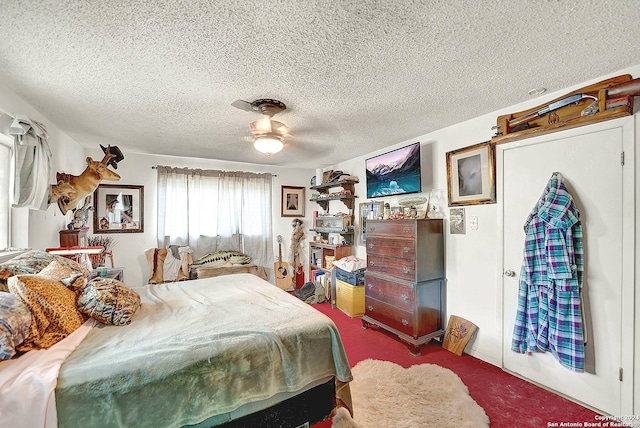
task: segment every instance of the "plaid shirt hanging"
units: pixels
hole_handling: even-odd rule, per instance
[[[584,262],[582,227],[579,213],[559,173],[554,173],[548,183],[543,194],[529,215],[524,225],[525,237],[524,258],[520,275],[517,312],[511,349],[517,353],[550,351],[562,365],[578,372],[584,371],[584,334],[581,299],[581,292]]]

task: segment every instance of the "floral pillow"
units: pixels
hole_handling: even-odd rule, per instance
[[[39,272],[39,276],[60,281],[66,286],[76,293],[80,293],[84,288],[87,282],[85,275],[84,277],[82,271],[71,269],[68,265],[64,265],[55,260]]]
[[[23,274],[36,274],[46,267],[54,260],[74,271],[82,272],[83,276],[88,277],[91,273],[88,268],[70,259],[57,255],[52,254],[42,250],[30,250],[0,264],[0,291],[7,291],[7,279],[12,276]]]
[[[90,280],[82,292],[78,297],[78,308],[81,312],[102,323],[118,326],[129,324],[133,316],[141,306],[140,296],[135,291],[116,279],[98,277]]]
[[[0,360],[4,360],[12,358],[16,353],[16,346],[20,345],[27,337],[30,331],[31,319],[31,314],[29,310],[18,297],[6,292],[0,292]]]
[[[38,274],[32,275],[14,275],[8,279],[8,287],[11,293],[18,297],[30,310],[32,318],[28,338],[16,349],[23,351],[48,348],[66,337],[82,325],[85,320],[84,316],[78,310],[76,306],[76,294],[65,286],[57,279],[52,279]]]

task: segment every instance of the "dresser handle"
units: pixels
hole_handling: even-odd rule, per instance
[[[370,227],[369,230],[371,231],[375,231],[375,227]]]
[[[372,307],[374,306],[370,305],[369,304],[368,309],[371,313],[372,312],[374,308]]]
[[[403,266],[403,271],[406,275],[407,274],[411,271],[410,270],[409,268],[405,266],[404,268]]]
[[[374,286],[372,286],[374,285],[369,283],[368,282],[367,287],[369,290],[373,289]]]
[[[410,250],[410,248],[408,247],[404,247],[402,251],[405,253],[408,253]]]
[[[401,319],[403,320],[401,321],[404,326],[406,326],[410,323],[405,319]]]
[[[409,299],[409,298],[406,294],[402,294],[401,297],[401,299],[405,301],[406,303]]]
[[[375,262],[374,261],[370,261],[369,263],[371,266],[375,266]]]
[[[412,230],[408,227],[406,227],[403,229],[404,233],[408,233]]]
[[[372,243],[371,243],[368,245],[370,249],[373,249],[374,248],[374,244]]]

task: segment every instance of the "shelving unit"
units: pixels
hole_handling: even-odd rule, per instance
[[[324,215],[314,218],[314,227],[309,230],[322,234],[323,238],[326,239],[330,233],[339,234],[345,239],[343,245],[352,245],[354,232],[353,221],[353,216],[338,216]]]
[[[309,230],[322,234],[323,239],[327,239],[328,235],[331,233],[341,234],[345,241],[344,245],[353,245],[354,228],[353,225],[353,218],[355,194],[355,183],[352,181],[341,180],[314,186],[309,189],[319,191],[320,196],[309,200],[317,203],[322,207],[326,214],[322,216],[318,216],[314,221],[314,226]],[[329,201],[341,201],[349,211],[350,215],[341,217],[329,215]],[[330,190],[339,187],[343,190],[331,194]]]
[[[353,214],[355,202],[355,182],[346,180],[339,180],[309,187],[312,191],[316,191],[321,195],[310,199],[310,201],[318,203],[325,213],[315,218],[313,227],[310,231],[320,233],[324,240],[328,240],[330,234],[338,234],[344,239],[344,243],[326,243],[313,241],[309,242],[309,278],[312,278],[311,271],[316,270],[322,270],[329,274],[331,270],[326,267],[326,256],[332,256],[336,260],[351,255],[354,238]],[[335,216],[329,214],[330,201],[341,201],[349,211],[349,216]],[[331,189],[343,188],[332,193]]]
[[[311,190],[316,190],[320,193],[320,197],[310,199],[310,201],[318,203],[326,213],[329,211],[329,201],[339,200],[343,202],[348,209],[353,210],[354,206],[355,194],[355,183],[351,181],[340,180],[310,187]],[[329,190],[338,187],[342,187],[342,193],[336,193],[332,194]]]
[[[312,278],[311,272],[314,270],[320,270],[324,271],[329,275],[331,270],[326,268],[326,256],[333,256],[335,261],[345,257],[346,257],[352,254],[352,247],[345,245],[334,245],[317,242],[309,242],[309,278]]]

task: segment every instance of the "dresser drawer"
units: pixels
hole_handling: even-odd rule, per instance
[[[391,220],[368,220],[366,224],[366,230],[367,236],[381,235],[394,237],[407,238],[414,238],[416,234],[416,225],[415,221]]]
[[[387,276],[403,280],[410,281],[415,280],[415,272],[416,262],[412,260],[399,259],[395,258],[388,258],[372,255],[367,257],[367,269],[368,271],[381,273]]]
[[[414,329],[414,318],[412,313],[400,310],[395,307],[375,299],[369,298],[367,296],[365,303],[365,314],[369,317],[374,319],[390,327],[415,338]]]
[[[377,255],[391,257],[402,258],[411,260],[415,260],[415,239],[399,239],[376,237],[367,237],[366,243],[367,255]]]
[[[373,298],[387,303],[398,308],[409,312],[413,311],[415,300],[415,286],[412,284],[405,284],[392,281],[367,273],[365,275],[365,293],[367,298]]]

